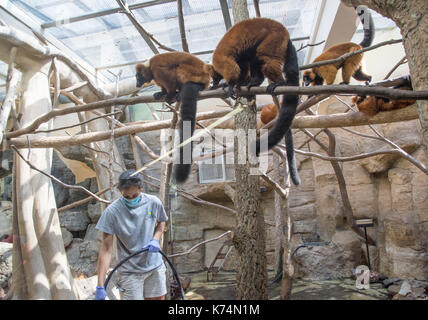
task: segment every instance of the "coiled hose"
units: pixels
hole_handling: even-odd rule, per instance
[[[132,254],[126,257],[117,264],[112,270],[109,274],[104,283],[104,288],[107,289],[107,286],[111,278],[114,273],[120,266],[133,257],[142,253],[149,250],[147,249],[149,248],[144,248],[140,250],[139,250]],[[183,288],[177,272],[175,268],[169,258],[160,250],[159,252],[168,263],[178,284],[179,289],[181,294],[182,300],[185,300],[185,296]]]

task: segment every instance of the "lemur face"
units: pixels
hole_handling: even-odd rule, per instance
[[[220,82],[223,78],[223,76],[214,70],[213,71],[211,76],[212,78],[212,87],[218,87],[218,86]]]
[[[315,77],[316,77],[314,72],[311,70],[307,70],[304,72],[303,79],[304,86],[309,86],[313,81],[314,83]]]
[[[153,77],[151,73],[150,68],[149,61],[145,62],[147,63],[141,64],[137,64],[136,69],[136,86],[139,87],[143,86],[146,83],[151,81]]]
[[[146,82],[144,78],[141,73],[137,72],[136,75],[136,87],[142,87],[145,82]]]

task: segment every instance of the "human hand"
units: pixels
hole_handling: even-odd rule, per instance
[[[143,247],[143,249],[148,248],[148,251],[151,252],[159,252],[160,250],[160,245],[158,240],[153,238],[147,245]]]
[[[98,287],[97,285],[96,289],[95,298],[94,300],[105,300],[106,296],[106,292],[104,287]]]

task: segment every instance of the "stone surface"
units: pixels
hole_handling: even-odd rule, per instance
[[[79,277],[75,279],[75,285],[79,294],[79,300],[94,300],[98,277],[97,275],[90,277]],[[119,291],[116,286],[109,284],[107,290],[107,296],[106,300],[120,300],[120,296]],[[112,279],[110,283],[113,284],[113,279]],[[114,275],[112,278],[115,278]]]
[[[100,245],[99,241],[92,240],[90,241],[84,241],[80,239],[74,239],[71,245],[66,251],[67,256],[70,266],[72,273],[76,276],[84,275],[86,277],[90,277],[96,274],[97,270],[97,263]]]
[[[405,280],[402,284],[398,293],[399,294],[403,296],[405,296],[411,293],[412,293],[412,288],[410,284],[406,281]]]
[[[52,164],[51,173],[54,176],[58,178],[63,182],[70,185],[75,185],[75,177],[73,173],[59,157],[56,152],[53,152]],[[53,187],[55,196],[56,203],[58,208],[63,206],[69,202],[70,194],[70,189],[64,187],[57,183],[53,183]]]
[[[339,232],[334,238],[335,241],[327,245],[310,247],[299,249],[295,255],[296,266],[295,268],[296,272],[295,276],[298,278],[319,279],[340,279],[352,276],[352,269],[361,264],[361,250],[360,241],[355,239],[356,238],[347,231]]]
[[[12,252],[13,244],[8,243],[0,242],[0,288],[6,289],[8,286],[9,279],[11,278],[12,274]]]
[[[94,203],[90,202],[89,201],[87,209],[88,215],[92,223],[97,223],[102,213],[102,208],[101,203],[97,201],[97,202]]]
[[[62,237],[63,239],[65,249],[66,248],[70,245],[73,240],[73,235],[67,229],[63,228],[61,228]]]
[[[400,291],[401,287],[400,285],[390,285],[388,288],[388,292],[393,296],[397,294]]]
[[[69,231],[81,231],[86,230],[87,227],[90,222],[90,220],[87,215],[86,212],[82,211],[76,211],[72,209],[73,210],[69,210],[65,211],[59,213],[60,225],[65,228]]]
[[[102,242],[102,232],[98,230],[95,228],[96,224],[89,224],[85,235],[84,241],[96,241],[100,243]]]
[[[0,237],[13,234],[12,233],[12,203],[8,201],[1,201],[0,214]]]

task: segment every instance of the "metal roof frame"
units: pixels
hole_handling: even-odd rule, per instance
[[[113,14],[122,12],[124,10],[120,7],[117,8],[104,10],[84,15],[62,19],[42,24],[41,28],[45,29],[53,27],[57,27],[62,25],[90,19],[99,17]],[[176,0],[153,0],[155,1],[137,3],[132,5],[129,5],[128,8],[130,11],[138,9],[172,2],[176,2]]]

